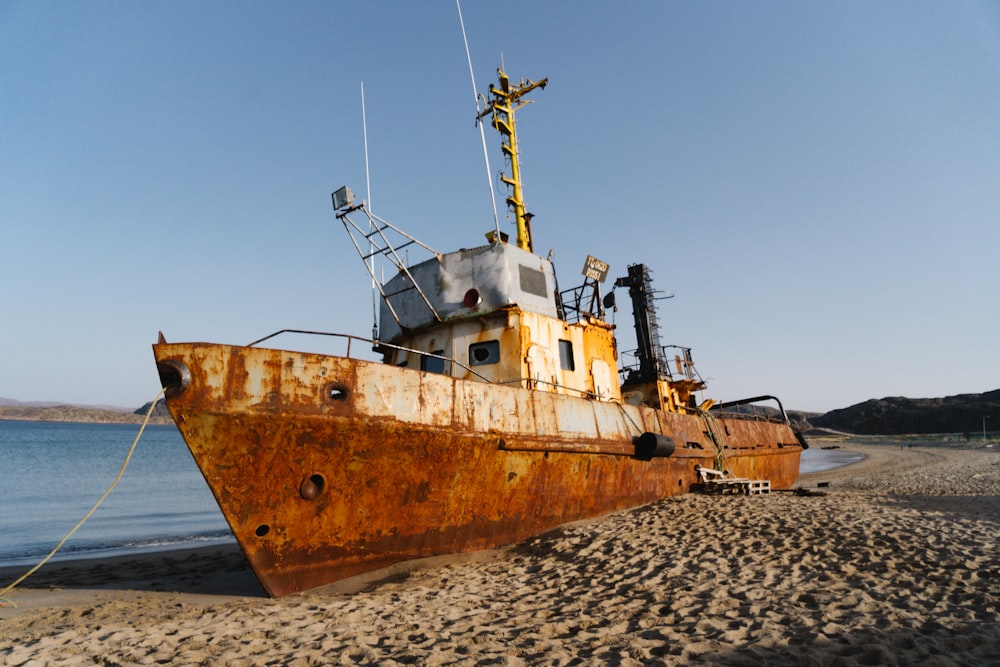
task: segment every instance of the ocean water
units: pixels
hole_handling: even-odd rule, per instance
[[[819,472],[844,466],[861,460],[864,455],[854,452],[841,450],[821,449],[812,447],[803,451],[800,461],[800,474]]]
[[[139,430],[139,425],[0,421],[0,461],[2,465],[3,498],[0,504],[0,566],[34,564],[47,554],[73,528],[113,482]],[[67,542],[53,560],[127,554],[147,550],[160,550],[235,541],[178,430],[172,425],[150,425],[146,429],[119,484],[83,526]]]
[[[42,559],[87,512],[115,479],[138,431],[138,425],[0,421],[0,458],[2,462],[3,498],[0,504],[0,565],[32,565]],[[172,425],[148,425],[119,484],[88,521],[70,538],[53,560],[117,555],[235,541],[227,525],[177,429]],[[831,469],[855,461],[861,456],[845,451],[810,449],[803,452],[801,473]]]

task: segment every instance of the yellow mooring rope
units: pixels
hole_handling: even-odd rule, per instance
[[[637,424],[627,412],[623,404],[621,403],[616,403],[620,411],[626,422],[630,423],[635,430],[638,435],[640,435],[643,433],[643,429]]]
[[[708,434],[716,448],[716,458],[715,465],[718,470],[724,471],[726,459],[725,452],[727,445],[722,436],[722,431],[714,415],[708,411],[699,408],[698,412],[702,417],[706,425]]]
[[[5,597],[7,593],[16,587],[39,569],[53,557],[62,547],[65,543],[92,515],[119,483],[126,469],[152,414],[154,408],[166,389],[166,388],[160,390],[151,403],[137,435],[131,446],[121,467],[115,479],[95,504],[83,517],[40,562],[19,578],[0,591],[0,606],[17,607],[12,601]]]

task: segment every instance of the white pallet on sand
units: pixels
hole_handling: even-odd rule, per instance
[[[770,480],[755,480],[735,477],[729,470],[718,470],[698,465],[696,468],[704,488],[712,492],[723,494],[734,494],[753,495],[770,493]]]

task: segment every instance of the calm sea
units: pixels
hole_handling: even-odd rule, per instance
[[[89,510],[115,478],[139,429],[138,425],[0,421],[0,459],[3,463],[3,500],[0,504],[0,565],[32,565],[46,555]],[[148,425],[119,485],[77,533],[64,546],[54,560],[114,555],[235,541],[225,521],[175,426]],[[847,451],[809,449],[803,454],[801,472],[814,472],[844,465],[860,457]]]
[[[114,480],[140,427],[136,425],[0,421],[0,459],[3,463],[3,497],[0,503],[0,566],[33,564],[45,556],[86,513]],[[86,523],[65,543],[55,560],[114,555],[235,541],[225,521],[175,426],[148,425],[119,484]]]
[[[802,452],[800,463],[800,474],[819,472],[844,466],[862,460],[864,456],[856,452],[837,450],[826,450],[813,447]]]

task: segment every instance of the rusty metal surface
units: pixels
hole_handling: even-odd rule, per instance
[[[187,378],[185,387],[169,390],[166,403],[255,573],[271,596],[285,595],[408,559],[483,549],[511,543],[571,521],[643,504],[688,490],[697,482],[696,465],[714,466],[718,457],[710,432],[726,440],[725,465],[738,476],[770,479],[774,488],[789,488],[797,476],[801,448],[788,425],[718,418],[709,423],[701,417],[464,380],[358,360],[278,350],[191,343],[153,346],[165,385]],[[666,434],[678,444],[674,455],[642,462],[631,457],[633,437],[645,432]]]

